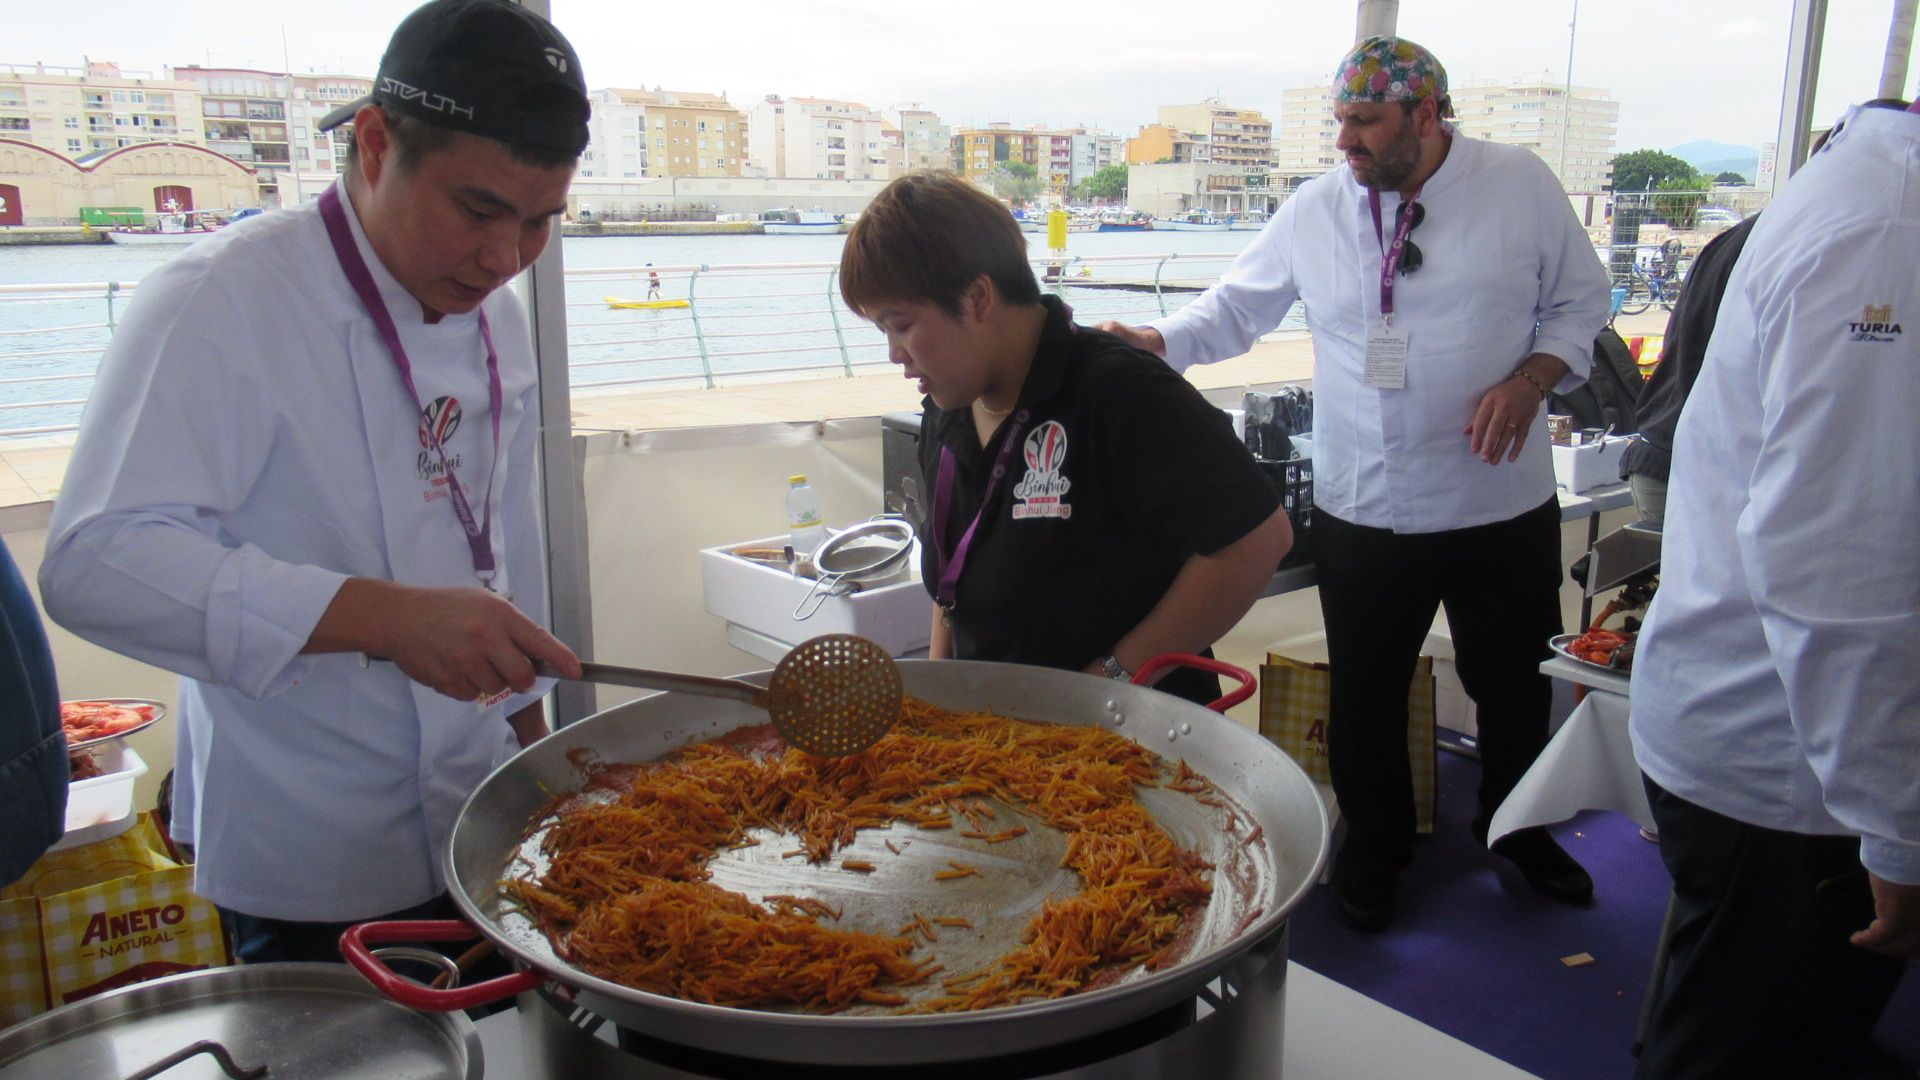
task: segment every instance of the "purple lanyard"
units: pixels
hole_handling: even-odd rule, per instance
[[[1414,213],[1410,208],[1400,212],[1390,248],[1385,244],[1381,200],[1378,190],[1369,188],[1369,203],[1377,241],[1382,247],[1382,263],[1380,289],[1380,306],[1384,321],[1390,323],[1394,307],[1393,298],[1394,284],[1402,253],[1414,223]],[[1413,195],[1404,201],[1403,206],[1410,207],[1417,202],[1420,192],[1417,188]]]
[[[478,312],[479,327],[486,351],[493,447],[481,520],[476,522],[463,488],[447,459],[444,442],[436,427],[423,436],[437,456],[443,474],[447,477],[451,503],[466,536],[476,575],[484,586],[491,590],[496,567],[491,543],[491,490],[499,455],[502,390],[497,354],[484,308]],[[418,415],[426,413],[411,375],[411,367],[396,327],[354,239],[336,185],[323,192],[317,203],[340,266],[374,322],[393,359]]]
[[[1031,413],[1022,408],[1009,421],[993,466],[988,485],[974,517],[952,554],[946,550],[947,525],[952,501],[956,463],[951,449],[943,445],[937,477],[933,513],[934,542],[939,571],[936,601],[943,610],[952,610],[956,603],[957,586],[976,533],[1009,469],[1010,460]]]

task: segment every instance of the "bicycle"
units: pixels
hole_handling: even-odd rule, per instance
[[[1633,315],[1644,313],[1656,302],[1665,310],[1671,311],[1679,297],[1683,276],[1680,272],[1665,273],[1663,267],[1656,264],[1648,272],[1634,267],[1623,283],[1627,289],[1626,299],[1620,308],[1620,314]]]

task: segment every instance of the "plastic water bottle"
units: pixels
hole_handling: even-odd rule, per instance
[[[808,484],[806,474],[795,474],[789,477],[789,489],[786,496],[786,505],[790,534],[790,540],[796,559],[809,560],[826,536],[822,521],[820,504],[817,494]]]

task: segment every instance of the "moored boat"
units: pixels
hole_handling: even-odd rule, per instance
[[[769,235],[798,235],[839,233],[843,227],[840,219],[818,208],[808,210],[786,209],[767,211],[761,215],[760,222],[762,232]]]
[[[1224,232],[1229,230],[1230,224],[1227,219],[1214,216],[1211,210],[1202,210],[1191,211],[1171,218],[1153,218],[1153,229],[1167,231],[1208,232]]]
[[[193,212],[157,213],[152,227],[109,230],[108,235],[113,243],[125,245],[182,245],[191,244],[212,235],[216,230],[207,228],[200,217]]]

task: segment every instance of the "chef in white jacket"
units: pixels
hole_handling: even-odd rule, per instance
[[[1350,927],[1376,932],[1390,925],[1398,875],[1414,856],[1415,811],[1406,744],[1406,688],[1438,608],[1445,607],[1462,681],[1478,708],[1482,773],[1474,831],[1483,840],[1491,816],[1546,743],[1552,688],[1537,669],[1560,626],[1560,526],[1543,404],[1549,392],[1583,382],[1608,305],[1607,276],[1550,170],[1529,151],[1472,139],[1454,128],[1445,67],[1426,48],[1405,39],[1373,36],[1358,43],[1338,68],[1332,99],[1345,164],[1301,186],[1209,292],[1178,312],[1142,327],[1101,325],[1180,368],[1241,355],[1301,300],[1314,337],[1314,551],[1332,675],[1328,732],[1332,781],[1347,833],[1330,873],[1337,913]],[[1543,828],[1513,833],[1493,844],[1535,890],[1566,903],[1591,902],[1592,878]]]
[[[147,277],[103,361],[52,522],[40,583],[49,615],[85,638],[182,674],[174,834],[197,849],[196,889],[230,914],[246,961],[334,959],[343,923],[446,909],[437,858],[464,797],[512,748],[545,730],[536,660],[577,675],[576,657],[546,631],[546,583],[536,510],[536,369],[525,312],[506,284],[542,251],[558,222],[587,133],[585,85],[571,46],[549,23],[504,0],[434,0],[403,21],[383,58],[374,94],[333,114],[322,125],[355,124],[349,172],[314,205],[262,216],[195,247]]]
[[[1728,282],[1705,359],[1677,426],[1663,537],[1661,582],[1635,653],[1630,729],[1675,891],[1668,972],[1640,1061],[1639,1076],[1850,1076],[1898,982],[1920,955],[1920,274],[1920,115],[1894,106],[1853,108],[1755,225]]]

